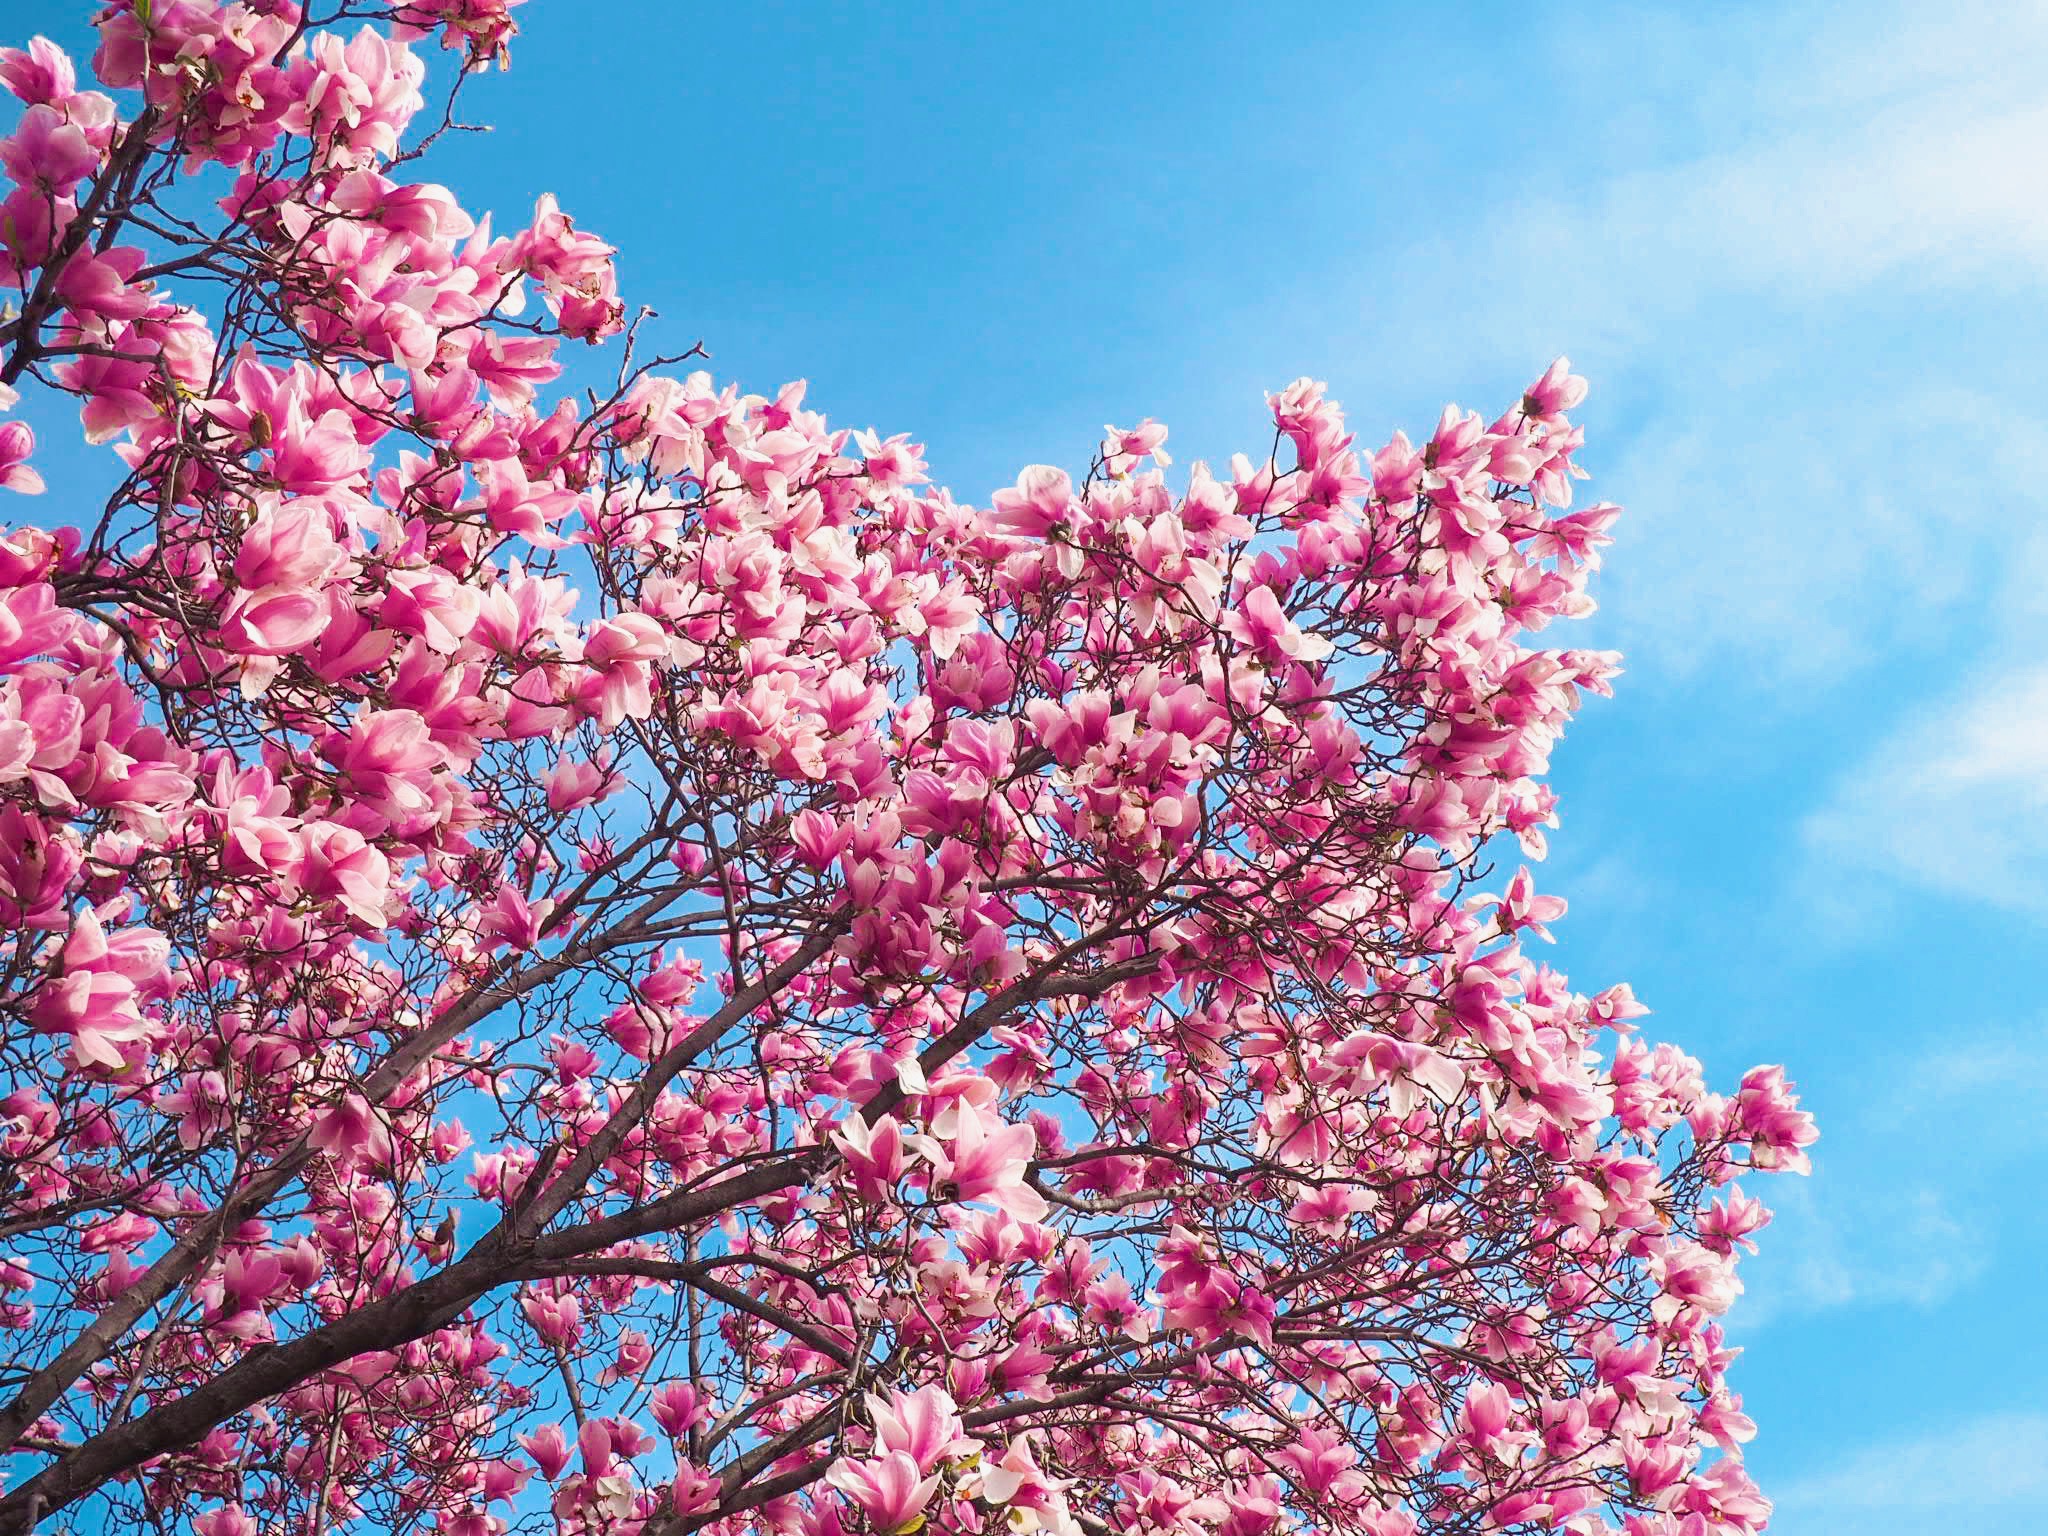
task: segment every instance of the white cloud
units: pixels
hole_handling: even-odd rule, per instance
[[[1920,1056],[1901,1075],[1901,1085],[1912,1085],[1912,1096],[1900,1098],[1897,1109],[1898,1124],[1919,1113],[1949,1114],[1954,1100],[1972,1100],[1971,1122],[1979,1135],[2005,1130],[2029,1139],[2048,1138],[2048,1119],[2038,1114],[2037,1085],[2048,1076],[2048,1029],[2031,1032],[1969,1031],[1959,1040]]]
[[[1757,1190],[1774,1209],[1774,1220],[1761,1239],[1762,1252],[1744,1265],[1745,1294],[1729,1319],[1737,1334],[1757,1331],[1790,1318],[1845,1307],[1910,1307],[1923,1312],[1935,1309],[1987,1270],[1992,1247],[1984,1231],[1955,1213],[1945,1191],[1927,1183],[1897,1184],[1888,1181],[1844,1183],[1821,1174],[1813,1183],[1773,1184]]]
[[[1675,679],[1737,661],[1755,677],[1803,681],[1837,675],[1881,658],[1888,641],[1960,612],[1968,625],[1997,628],[2007,603],[1983,599],[1998,590],[2000,569],[2023,569],[2027,543],[2048,544],[2048,507],[2033,490],[2022,464],[2048,454],[2048,432],[2016,410],[1967,391],[1932,388],[1876,406],[1863,399],[1814,399],[1788,386],[1761,393],[1755,405],[1730,405],[1712,422],[1667,414],[1652,420],[1601,475],[1600,486],[1630,504],[1602,589],[1618,642],[1656,672]],[[1737,395],[1739,383],[1707,377],[1698,387]]]
[[[1795,136],[1615,181],[1577,206],[1541,207],[1515,220],[1559,273],[1564,323],[1653,413],[1618,456],[1601,462],[1599,488],[1631,508],[1605,587],[1618,642],[1669,677],[1735,660],[1765,678],[1811,679],[1841,674],[1881,656],[1888,642],[1995,582],[1992,566],[2047,509],[2033,470],[2048,443],[2030,399],[2001,399],[2004,384],[2027,373],[1992,348],[1969,365],[1944,357],[1942,337],[1915,333],[1925,302],[2023,291],[2038,296],[2048,276],[2048,203],[2018,194],[2048,157],[2048,106],[2006,107],[1957,80],[1867,115],[1853,107]],[[1890,331],[1923,368],[1886,368],[1876,341]]]
[[[2023,1411],[1994,1414],[1915,1439],[1869,1447],[1806,1477],[1781,1485],[1773,1492],[1779,1516],[1840,1516],[1839,1529],[1866,1534],[1896,1526],[1918,1532],[1928,1530],[1931,1515],[1943,1531],[1983,1530],[1964,1521],[2022,1503],[2035,1510],[2048,1490],[2048,1413]],[[1798,1529],[1830,1529],[1829,1525],[1797,1521]]]
[[[1789,9],[1779,17],[1711,11],[1665,37],[1659,77],[1703,83],[1704,105],[1693,131],[1716,151],[1619,177],[1588,197],[1561,200],[1539,227],[1573,231],[1574,255],[1594,259],[1602,283],[1618,274],[1628,285],[1614,300],[1675,298],[1672,274],[1723,289],[1761,285],[1782,296],[1789,283],[1813,293],[1838,293],[1896,269],[1917,285],[2009,265],[2037,278],[2048,270],[2048,206],[2024,194],[2048,145],[2048,113],[2037,84],[2048,63],[2048,10],[1950,4],[1933,11],[1921,6]],[[1634,42],[1634,28],[1600,27]]]
[[[1987,110],[1981,96],[1963,87],[1942,90],[1867,118],[1853,112],[1824,129],[1759,148],[1623,178],[1610,186],[1575,219],[1585,241],[1608,254],[1600,264],[1663,280],[1671,274],[1720,287],[1767,287],[1780,299],[1791,285],[1808,297],[1836,295],[1903,267],[1915,287],[2009,268],[2037,278],[2048,271],[2048,205],[2017,194],[2048,149],[2048,106]]]
[[[2030,194],[2048,157],[2048,8],[1961,1],[1941,6],[1592,7],[1542,29],[1550,44],[1533,71],[1586,82],[1583,100],[1531,113],[1530,140],[1421,193],[1415,219],[1341,235],[1206,342],[1201,371],[1223,374],[1250,355],[1277,380],[1307,351],[1374,441],[1390,396],[1408,427],[1426,432],[1439,390],[1487,411],[1561,349],[1593,380],[1588,491],[1629,508],[1597,592],[1604,611],[1566,643],[1619,646],[1635,663],[1631,687],[1654,689],[1714,678],[1713,696],[1775,711],[1807,689],[1925,652],[1928,627],[1974,640],[1976,599],[2048,546],[2048,426],[2038,414],[2038,359],[2048,333],[2048,201]],[[1244,421],[1236,382],[1217,420]],[[1348,303],[1356,322],[1333,333],[1329,317]],[[1383,187],[1336,187],[1368,205]]]
[[[1844,1307],[1937,1310],[1997,1265],[2002,1250],[2030,1241],[2019,1229],[2035,1225],[2024,1202],[2015,1210],[2012,1191],[2038,1188],[2047,1176],[2048,1125],[2035,1105],[2036,1086],[2048,1073],[2048,1026],[1955,1028],[1937,1045],[1875,1059],[1859,1079],[1853,1098],[1826,1114],[1811,1179],[1767,1181],[1754,1188],[1776,1212],[1757,1255],[1743,1265],[1746,1290],[1730,1321],[1738,1332],[1752,1332],[1801,1316]]]
[[[2048,663],[2034,661],[1999,669],[1885,741],[1839,783],[1827,804],[1806,821],[1802,834],[1822,880],[1851,881],[1873,872],[1942,894],[1983,899],[2039,916],[2048,900]]]
[[[1641,49],[1645,96],[1615,103],[1613,141],[1576,157],[1617,172],[1576,186],[1564,157],[1556,180],[1519,189],[1487,212],[1481,234],[1463,223],[1408,254],[1392,290],[1410,296],[1405,315],[1366,301],[1397,356],[1461,355],[1457,367],[1476,373],[1564,346],[1591,373],[1602,409],[1618,404],[1631,435],[1597,434],[1586,455],[1597,492],[1629,507],[1601,589],[1600,643],[1620,644],[1651,683],[1734,665],[1755,683],[1811,684],[1874,665],[1931,619],[1970,615],[1969,598],[1994,586],[2026,529],[2048,527],[2036,466],[2048,457],[2048,435],[2037,418],[2031,316],[2048,311],[2048,201],[2026,195],[2048,155],[2048,113],[2037,84],[2048,68],[2048,10],[1970,6],[1706,11],[1696,23],[1620,24],[1605,13],[1559,39],[1559,62],[1592,53],[1600,77],[1627,79],[1623,50]],[[1691,111],[1682,142],[1655,143],[1658,130]],[[1696,110],[1662,82],[1699,82]],[[1931,323],[1929,312],[1959,306],[1955,324]]]

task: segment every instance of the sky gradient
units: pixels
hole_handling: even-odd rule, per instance
[[[1327,380],[1366,443],[1427,432],[1447,399],[1494,416],[1560,351],[1589,379],[1585,493],[1629,508],[1597,589],[1603,610],[1557,643],[1620,647],[1630,667],[1613,701],[1592,700],[1554,761],[1564,820],[1541,882],[1571,901],[1556,957],[1582,991],[1627,979],[1655,1012],[1645,1030],[1700,1054],[1719,1088],[1755,1061],[1783,1061],[1823,1129],[1811,1181],[1758,1181],[1778,1212],[1734,1317],[1738,1386],[1762,1430],[1750,1460],[1787,1536],[2038,1534],[2048,1495],[2048,1220],[2047,1015],[2036,975],[2048,945],[2048,525],[2042,516],[2048,241],[2048,11],[2011,5],[1419,6],[1342,5],[680,6],[648,0],[531,0],[509,74],[472,83],[464,116],[494,125],[429,162],[468,207],[519,219],[543,191],[620,248],[621,288],[669,351],[703,341],[715,372],[764,394],[797,377],[832,421],[925,442],[935,478],[977,505],[1032,461],[1083,469],[1103,423],[1164,419],[1178,463],[1265,448],[1264,394],[1304,374]],[[41,31],[86,54],[85,6],[12,0],[7,41]],[[63,450],[48,443],[49,516],[68,521]]]

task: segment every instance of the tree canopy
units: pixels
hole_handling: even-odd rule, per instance
[[[1557,819],[1547,760],[1585,691],[1607,692],[1616,656],[1531,642],[1583,613],[1616,507],[1573,507],[1581,381],[1561,359],[1494,420],[1450,407],[1426,440],[1361,449],[1320,382],[1270,396],[1271,437],[1255,455],[1174,471],[1158,422],[1109,429],[1085,475],[1033,464],[981,509],[932,486],[919,444],[830,426],[797,385],[752,395],[660,350],[619,298],[611,249],[547,199],[503,234],[421,173],[466,73],[506,58],[512,0],[342,1],[315,26],[288,0],[124,0],[101,13],[90,82],[46,39],[0,53],[0,80],[20,101],[0,208],[0,408],[26,389],[71,396],[119,487],[74,527],[19,520],[0,534],[0,1467],[0,1531],[729,1533],[1263,1536],[1503,1531],[1748,1536],[1765,1524],[1719,1319],[1765,1211],[1736,1178],[1803,1166],[1814,1131],[1775,1068],[1718,1093],[1680,1049],[1643,1040],[1627,985],[1581,993],[1531,949],[1565,910],[1529,873]],[[0,424],[0,486],[42,491],[30,429]],[[425,111],[437,41],[448,107]]]

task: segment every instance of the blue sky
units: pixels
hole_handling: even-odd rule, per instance
[[[1587,991],[1624,978],[1725,1086],[1753,1061],[1784,1061],[1823,1123],[1813,1180],[1764,1185],[1780,1213],[1736,1315],[1739,1384],[1763,1430],[1751,1458],[1787,1536],[2038,1533],[2048,1486],[2047,1286],[2048,1016],[2036,983],[2048,936],[2048,519],[2043,519],[2048,261],[2048,13],[2014,5],[1344,5],[720,6],[532,0],[510,74],[476,82],[465,114],[497,125],[434,162],[467,205],[519,217],[544,190],[619,247],[626,297],[658,309],[663,343],[705,342],[717,372],[763,392],[798,376],[836,423],[912,433],[959,496],[979,502],[1034,460],[1083,466],[1103,422],[1163,418],[1181,461],[1264,446],[1262,394],[1306,373],[1327,380],[1365,438],[1427,430],[1445,399],[1495,413],[1559,351],[1588,376],[1589,492],[1628,505],[1592,622],[1560,643],[1619,646],[1631,663],[1616,700],[1593,702],[1556,759],[1565,819],[1545,878],[1572,901],[1559,958]],[[7,30],[81,40],[83,7],[14,0]]]

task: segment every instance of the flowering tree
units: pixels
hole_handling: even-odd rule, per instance
[[[1085,481],[1035,465],[981,511],[928,487],[917,445],[829,428],[794,385],[766,400],[634,351],[607,248],[547,200],[503,235],[410,171],[432,40],[471,70],[505,54],[510,0],[341,2],[320,32],[287,0],[124,0],[101,13],[92,90],[48,41],[0,53],[0,79],[21,102],[0,210],[0,382],[69,394],[120,484],[77,528],[22,523],[0,537],[0,900],[6,1096],[0,1103],[0,1531],[383,1532],[1074,1533],[1754,1532],[1765,1523],[1718,1317],[1764,1210],[1732,1185],[1741,1170],[1801,1168],[1813,1131],[1774,1069],[1716,1095],[1686,1055],[1639,1039],[1626,985],[1583,996],[1525,950],[1564,909],[1523,870],[1477,894],[1504,843],[1540,858],[1555,802],[1540,775],[1582,690],[1605,692],[1615,657],[1526,647],[1522,635],[1580,613],[1614,507],[1569,508],[1583,383],[1558,362],[1495,422],[1449,409],[1428,441],[1361,453],[1317,383],[1274,395],[1270,452],[1168,488],[1162,426],[1110,431]],[[549,401],[568,343],[613,339],[603,386]],[[29,428],[0,425],[0,484],[41,491]]]

